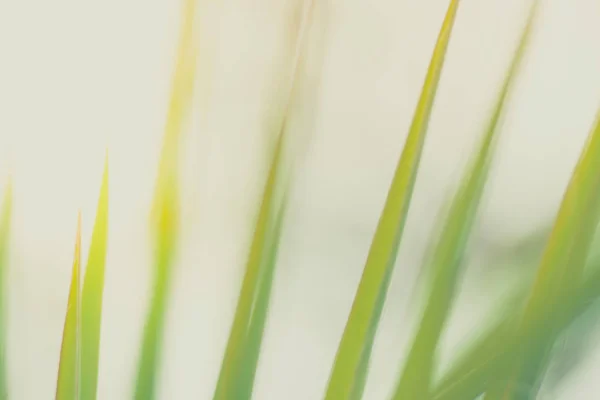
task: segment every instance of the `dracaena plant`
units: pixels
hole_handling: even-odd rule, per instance
[[[429,277],[425,301],[404,363],[398,366],[397,383],[388,389],[390,400],[516,400],[535,399],[550,365],[565,356],[554,347],[566,333],[584,337],[594,324],[581,324],[586,318],[595,318],[594,305],[600,293],[600,258],[590,254],[600,214],[600,118],[594,122],[549,234],[543,236],[543,249],[533,283],[523,277],[505,302],[499,305],[494,320],[482,324],[479,336],[468,344],[441,375],[438,360],[439,346],[466,263],[465,256],[498,142],[501,138],[500,122],[508,109],[510,95],[529,44],[537,7],[535,2],[501,86],[488,121],[440,226],[426,267]],[[395,263],[424,147],[427,143],[427,130],[459,6],[460,0],[451,0],[439,33],[423,86],[369,251],[323,395],[326,400],[361,400],[368,378],[370,357],[390,280],[396,268],[402,273],[402,266]],[[288,149],[290,142],[286,123],[306,40],[304,36],[314,5],[309,0],[298,35],[286,106],[272,133],[269,166],[235,312],[212,400],[243,400],[252,398],[277,262],[277,255],[293,176]],[[130,397],[139,400],[155,400],[165,318],[173,273],[173,258],[178,244],[178,163],[182,129],[192,107],[194,77],[196,73],[195,0],[185,0],[183,20],[152,213],[152,222],[155,254],[154,285],[140,347],[137,371]],[[99,366],[100,334],[109,209],[107,157],[91,244],[82,284],[81,272],[81,233],[77,228],[74,260],[63,333],[56,392],[56,400],[95,400]],[[4,273],[6,268],[12,192],[8,186],[0,215],[0,284],[5,288]],[[4,343],[5,323],[3,295],[0,299],[0,399],[11,398],[7,388]],[[565,375],[576,362],[572,359],[562,371]],[[580,356],[585,345],[577,342]]]

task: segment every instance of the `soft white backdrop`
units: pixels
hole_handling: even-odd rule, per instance
[[[151,269],[147,219],[157,164],[178,31],[180,5],[175,0],[107,0],[100,2],[65,0],[0,1],[0,195],[10,175],[14,184],[14,211],[9,278],[8,357],[12,400],[49,399],[53,396],[78,209],[83,211],[84,249],[89,243],[105,150],[110,154],[110,231],[103,320],[99,399],[125,400],[130,394]],[[255,397],[268,400],[320,398],[388,185],[399,154],[448,0],[318,0],[307,67],[303,70],[302,89],[295,108],[293,132],[312,137],[295,188]],[[200,0],[200,65],[195,122],[185,138],[183,233],[160,383],[161,399],[210,399],[232,314],[258,193],[266,122],[274,111],[289,61],[299,1],[264,0],[211,2]],[[593,0],[546,0],[523,74],[504,126],[504,134],[477,236],[490,244],[511,244],[551,219],[600,102],[600,3]],[[410,218],[375,351],[367,399],[385,399],[397,373],[413,319],[408,297],[432,224],[480,132],[526,16],[528,0],[462,0],[433,116]],[[501,291],[498,272],[467,291],[446,341],[448,349],[476,324],[489,301]],[[595,377],[600,371],[600,356],[594,356],[559,397],[566,399],[595,399]]]

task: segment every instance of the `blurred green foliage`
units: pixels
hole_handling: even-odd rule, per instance
[[[594,122],[552,227],[515,248],[511,257],[525,263],[535,274],[533,281],[523,273],[509,296],[499,304],[492,320],[482,321],[476,338],[467,343],[445,372],[439,371],[438,352],[466,264],[465,258],[500,131],[500,122],[508,106],[510,92],[525,54],[533,26],[537,1],[505,77],[488,123],[445,217],[441,219],[426,268],[431,272],[421,317],[395,388],[389,388],[393,400],[500,400],[536,399],[542,389],[549,392],[557,389],[563,379],[575,370],[593,344],[592,334],[597,331],[600,308],[595,302],[600,295],[600,258],[593,245],[600,214],[600,118]],[[435,99],[460,1],[450,0],[412,121],[379,221],[323,396],[328,400],[361,400],[368,377],[369,363],[412,196]],[[246,400],[252,397],[277,264],[277,251],[282,236],[292,175],[283,173],[289,164],[285,146],[290,143],[286,129],[287,115],[283,115],[271,142],[270,161],[236,309],[214,394],[214,400]],[[153,290],[141,344],[133,399],[142,400],[156,399],[156,382],[161,363],[161,345],[178,237],[178,176],[179,148],[184,124],[191,109],[196,65],[195,27],[195,0],[185,0],[182,28],[152,215],[156,265]],[[72,276],[64,327],[56,395],[57,400],[92,400],[96,398],[108,219],[108,162],[107,158],[83,286],[80,282],[81,233],[78,227]],[[3,201],[0,228],[0,399],[8,398],[5,359],[5,280],[12,199],[9,185]],[[304,23],[299,29],[296,54],[302,54]],[[291,88],[297,77],[293,70]]]

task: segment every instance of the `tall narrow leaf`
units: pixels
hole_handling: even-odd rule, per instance
[[[261,276],[259,280],[255,302],[252,313],[244,346],[244,354],[240,366],[240,373],[238,377],[236,399],[250,399],[253,391],[254,383],[269,307],[271,293],[283,223],[286,209],[287,202],[284,198],[283,204],[280,207],[268,232],[266,253],[264,257]]]
[[[456,194],[451,205],[448,216],[433,254],[432,262],[433,280],[426,306],[422,319],[411,348],[402,375],[392,399],[399,400],[421,398],[425,399],[429,394],[432,378],[435,372],[435,356],[439,340],[450,311],[467,243],[480,202],[493,152],[499,124],[508,94],[524,53],[531,29],[530,23],[525,30],[506,77],[474,163],[464,176],[462,186]]]
[[[345,400],[362,393],[362,389],[354,386],[365,382],[361,377],[361,366],[368,362],[372,345],[371,336],[375,335],[394,264],[407,213],[427,131],[427,127],[434,101],[450,36],[458,8],[459,0],[452,0],[450,4],[437,41],[413,120],[387,198],[369,253],[364,270],[337,353],[326,393],[326,400]]]
[[[12,186],[10,182],[7,186],[0,213],[0,400],[6,400],[8,397],[6,363],[6,303],[7,296],[6,289],[7,287],[5,282],[8,256],[10,224],[12,211]]]
[[[173,85],[167,119],[163,146],[152,212],[155,236],[155,268],[154,283],[150,307],[144,330],[138,367],[134,398],[140,400],[151,400],[155,398],[157,371],[161,357],[162,336],[172,274],[173,262],[177,240],[178,220],[178,203],[179,191],[177,186],[178,170],[179,140],[182,134],[184,119],[191,110],[197,53],[194,44],[194,24],[196,5],[196,0],[185,0],[183,14],[183,22],[178,51]]]
[[[284,135],[281,133],[278,138],[277,144],[274,152],[264,191],[247,262],[245,272],[233,322],[223,360],[219,377],[214,395],[214,400],[224,400],[239,399],[236,396],[244,361],[249,328],[261,277],[261,269],[265,255],[268,238],[274,212],[276,187],[279,179],[279,173]]]
[[[56,400],[79,400],[80,374],[80,347],[81,343],[80,336],[80,320],[81,316],[80,303],[80,277],[81,245],[81,215],[78,220],[74,259],[73,263],[71,280],[64,326],[63,333],[56,393]]]
[[[280,118],[276,118],[276,125],[274,130],[276,134],[275,145],[257,218],[234,317],[225,351],[213,400],[245,400],[251,397],[263,332],[267,314],[278,244],[284,209],[285,199],[281,200],[277,195],[284,179],[283,174],[284,145],[287,140],[286,131],[290,110],[297,88],[299,68],[304,59],[305,47],[305,37],[314,12],[315,0],[306,0],[303,5],[292,63],[289,86]]]
[[[108,157],[105,165],[96,216],[85,273],[82,292],[81,319],[82,325],[81,330],[82,334],[81,341],[81,400],[95,400],[96,398],[99,364],[100,342],[102,309],[107,242],[109,189],[108,184]]]
[[[526,306],[516,335],[525,335],[537,323],[541,308],[549,303],[554,304],[556,296],[568,289],[571,285],[576,285],[583,270],[600,216],[600,132],[600,112],[585,145],[564,197],[539,267],[529,300]],[[486,396],[488,400],[501,399],[505,400],[527,398],[534,396],[537,390],[548,359],[548,353],[556,336],[551,334],[548,341],[539,341],[533,350],[528,352],[528,358],[520,357],[515,360],[510,377],[499,379],[498,384],[493,386]]]

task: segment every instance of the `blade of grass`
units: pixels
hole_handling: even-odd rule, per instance
[[[4,197],[0,217],[0,400],[6,400],[8,396],[6,369],[6,300],[7,299],[5,282],[8,256],[10,226],[12,211],[12,185],[9,180]]]
[[[105,164],[97,211],[85,273],[82,292],[81,317],[81,396],[82,400],[96,400],[99,363],[100,341],[103,294],[107,243],[109,190],[108,185],[108,155]]]
[[[484,392],[490,382],[501,380],[515,370],[515,360],[539,357],[539,343],[551,343],[564,328],[565,324],[569,323],[585,310],[600,293],[600,273],[596,268],[589,278],[585,280],[580,290],[576,290],[580,286],[567,285],[561,290],[557,291],[556,298],[539,303],[536,318],[529,321],[529,325],[517,335],[513,334],[516,329],[522,327],[523,314],[519,310],[515,311],[505,320],[501,321],[495,329],[491,329],[485,337],[473,345],[467,353],[451,370],[436,388],[433,398],[437,400],[453,400],[459,398],[474,398]],[[580,255],[574,259],[576,263],[581,260]],[[599,260],[595,260],[590,264],[598,264]],[[565,309],[569,311],[559,311]]]
[[[253,391],[254,383],[268,312],[278,253],[285,213],[287,208],[287,192],[284,196],[283,204],[279,208],[273,226],[268,234],[267,247],[268,253],[265,258],[262,274],[258,286],[257,293],[248,329],[244,350],[243,359],[240,366],[240,374],[238,378],[236,399],[250,399]]]
[[[362,389],[354,386],[363,385],[365,380],[361,376],[368,368],[360,366],[368,364],[373,341],[371,337],[375,335],[403,230],[424,143],[429,119],[433,105],[451,33],[458,7],[459,0],[451,0],[433,54],[408,136],[376,231],[348,320],[338,349],[325,396],[326,400],[338,400],[349,399],[362,394]]]
[[[245,346],[249,330],[249,326],[259,284],[261,270],[273,212],[276,188],[279,177],[279,171],[283,149],[284,135],[282,132],[278,137],[262,198],[258,216],[247,262],[234,318],[225,352],[217,385],[213,398],[215,400],[226,400],[237,399],[236,392],[241,370],[241,366],[244,360]]]
[[[556,295],[566,290],[571,285],[576,284],[582,275],[589,251],[600,217],[600,160],[600,112],[589,135],[564,197],[536,276],[529,301],[526,306],[516,335],[524,335],[536,321],[540,308],[547,303],[554,304]],[[535,351],[530,352],[528,359],[521,357],[514,360],[514,367],[510,369],[510,376],[499,379],[498,383],[491,388],[486,395],[486,400],[505,399],[527,399],[536,394],[549,361],[549,353],[557,335],[548,335],[548,341],[538,341],[535,345]]]
[[[484,186],[488,175],[489,165],[493,156],[498,127],[508,95],[522,61],[531,31],[529,23],[523,34],[505,79],[476,157],[472,166],[466,173],[461,187],[454,197],[448,216],[433,255],[431,270],[435,272],[426,307],[393,398],[395,400],[426,398],[429,394],[432,377],[435,373],[434,364],[437,346],[450,311],[467,244],[481,199]]]
[[[292,103],[297,90],[299,68],[304,60],[306,33],[312,19],[315,4],[314,0],[306,0],[302,8],[303,14],[298,29],[297,41],[293,58],[289,86],[281,117],[276,119],[274,131],[276,134],[275,145],[261,201],[239,296],[215,391],[212,400],[243,400],[237,396],[239,382],[245,382],[242,386],[245,395],[250,398],[257,362],[253,359],[259,355],[259,343],[262,339],[262,333],[264,322],[260,322],[260,313],[253,324],[254,313],[258,298],[257,292],[264,265],[265,252],[269,250],[268,241],[272,231],[272,222],[277,206],[275,197],[282,178],[283,154],[286,137],[286,127]],[[247,354],[245,347],[249,340],[258,346]],[[261,300],[268,302],[268,296]]]
[[[170,103],[167,118],[163,145],[152,212],[152,221],[154,226],[155,266],[154,283],[150,305],[144,329],[138,365],[134,397],[138,400],[151,400],[155,398],[157,371],[160,361],[164,323],[168,300],[177,240],[179,196],[178,183],[178,170],[179,144],[185,117],[191,110],[197,57],[194,45],[194,24],[196,5],[196,0],[185,0],[183,12],[183,20]]]
[[[81,236],[81,214],[78,219],[75,250],[69,294],[63,332],[56,392],[56,400],[79,400],[80,372],[80,348],[81,344],[80,331],[80,319],[81,315],[80,292]]]

